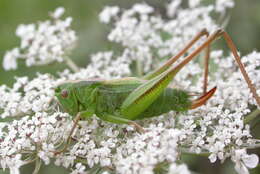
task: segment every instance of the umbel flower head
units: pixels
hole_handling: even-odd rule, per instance
[[[258,155],[246,153],[248,148],[254,148],[259,146],[259,141],[251,135],[247,114],[253,115],[258,114],[257,105],[232,57],[223,55],[221,50],[211,50],[212,66],[217,70],[211,73],[209,79],[209,87],[217,85],[218,89],[212,99],[205,105],[197,109],[182,113],[171,112],[151,119],[142,120],[138,123],[147,131],[141,134],[129,125],[119,125],[106,122],[94,116],[87,120],[81,120],[71,136],[70,131],[74,125],[74,115],[69,115],[59,104],[54,95],[56,86],[68,80],[78,80],[96,78],[112,79],[137,74],[141,75],[150,71],[157,67],[168,58],[177,53],[193,36],[204,28],[212,32],[219,26],[211,16],[212,13],[223,14],[227,8],[232,8],[235,3],[231,0],[226,1],[218,0],[214,4],[204,5],[198,0],[190,0],[187,7],[181,7],[181,0],[173,0],[166,5],[167,17],[156,13],[155,7],[142,3],[135,4],[131,9],[122,9],[118,7],[105,7],[99,16],[102,23],[111,24],[112,28],[107,39],[122,46],[122,52],[107,51],[96,53],[90,56],[90,63],[85,67],[78,68],[68,57],[68,52],[74,47],[76,40],[75,32],[69,27],[73,18],[59,19],[64,12],[64,8],[58,8],[50,15],[51,19],[37,24],[20,25],[16,33],[21,39],[20,47],[8,51],[4,57],[3,65],[5,70],[16,69],[18,59],[24,60],[27,66],[40,65],[45,65],[51,62],[60,62],[64,60],[75,73],[67,69],[54,75],[37,73],[33,79],[26,77],[18,77],[12,87],[0,85],[0,112],[1,116],[0,131],[0,164],[2,168],[9,168],[12,174],[19,173],[19,168],[29,163],[35,163],[37,173],[42,161],[46,166],[53,160],[55,165],[68,168],[72,174],[83,173],[91,173],[98,170],[102,173],[135,174],[152,174],[158,171],[171,174],[190,174],[188,167],[180,158],[182,153],[207,154],[210,162],[223,161],[229,158],[234,162],[235,170],[239,173],[248,173],[248,168],[255,168],[258,164]],[[202,87],[203,71],[198,61],[191,61],[175,78],[171,86],[181,88],[193,92],[200,92]],[[260,53],[253,52],[241,58],[247,71],[255,86],[260,87]],[[65,145],[69,146],[61,153],[54,153],[61,150]],[[201,44],[197,43],[191,50]],[[71,140],[67,142],[69,135]]]
[[[64,12],[64,8],[61,7],[56,9],[56,11],[50,14],[51,19],[50,20],[38,22],[38,24],[23,24],[19,25],[16,31],[16,35],[21,39],[20,47],[14,48],[6,53],[4,57],[3,64],[4,69],[6,70],[17,69],[17,60],[24,59],[27,66],[39,65],[43,65],[51,63],[55,61],[61,62],[64,61],[64,57],[74,48],[77,38],[74,31],[70,28],[72,20],[72,18],[68,17],[62,21],[61,17]]]

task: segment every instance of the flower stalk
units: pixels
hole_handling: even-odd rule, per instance
[[[65,56],[64,59],[67,65],[74,73],[79,72],[80,69],[79,68],[75,63],[75,62],[72,61],[69,57]]]

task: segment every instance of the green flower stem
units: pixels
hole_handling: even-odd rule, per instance
[[[260,148],[260,140],[256,140],[255,144],[244,144],[243,146],[248,149],[253,149]]]
[[[78,72],[79,70],[79,68],[70,58],[66,57],[64,59],[66,63],[71,70],[75,72]]]
[[[255,110],[246,116],[244,120],[244,124],[247,124],[254,119],[259,115],[260,115],[260,110],[259,109],[255,109]]]
[[[41,166],[41,159],[37,157],[35,164],[35,168],[34,169],[33,174],[38,174]]]
[[[191,151],[187,148],[181,148],[181,153],[187,155],[193,155],[207,157],[211,154],[208,152],[203,152],[197,153],[193,151]]]
[[[137,60],[136,61],[136,66],[138,78],[139,76],[140,78],[143,74],[143,70],[142,63],[139,59]]]

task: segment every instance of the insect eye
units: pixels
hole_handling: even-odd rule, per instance
[[[68,96],[68,91],[67,90],[63,90],[61,91],[61,95],[63,98],[67,98]]]

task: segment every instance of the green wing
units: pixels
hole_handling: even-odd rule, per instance
[[[102,82],[105,85],[125,85],[130,84],[128,85],[137,84],[141,84],[147,81],[136,77],[125,77],[127,78],[122,78],[110,80],[106,80]]]
[[[171,68],[159,75],[145,82],[128,95],[130,96],[126,98],[121,107],[121,112],[126,118],[131,120],[135,119],[138,115],[148,108],[160,95],[167,86],[178,71],[178,68]]]

